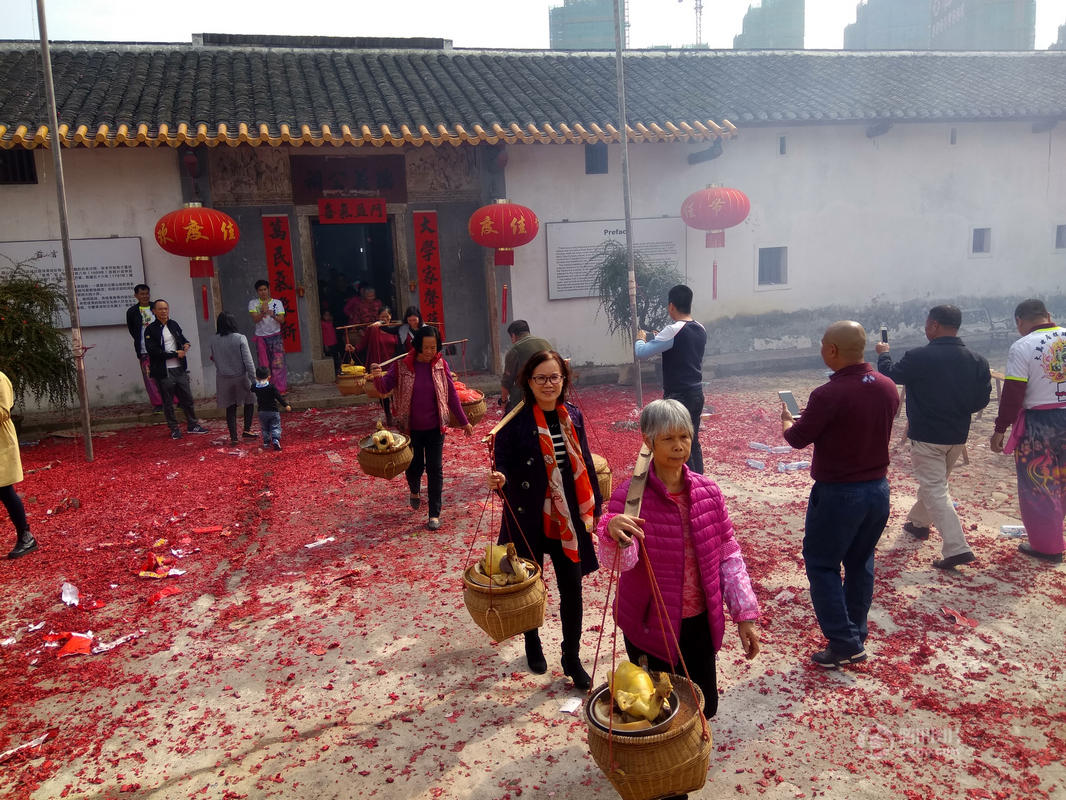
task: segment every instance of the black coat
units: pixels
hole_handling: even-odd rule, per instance
[[[513,541],[519,554],[542,563],[545,537],[543,527],[543,505],[548,492],[548,477],[544,463],[532,409],[528,405],[497,434],[494,445],[495,469],[507,476],[503,491],[511,509],[504,506],[498,543]],[[583,416],[575,406],[567,403],[566,407],[578,437],[595,500],[594,517],[599,518],[602,501],[595,470],[585,431]],[[572,513],[576,531],[583,576],[593,572],[599,567],[591,531],[584,530],[580,518]],[[515,516],[521,532],[515,528]],[[526,545],[526,541],[533,550],[532,555]]]
[[[149,370],[151,377],[164,380],[167,376],[166,360],[177,357],[176,351],[165,351],[163,342],[162,325],[157,319],[145,329],[145,347],[150,360]],[[175,340],[175,346],[180,350],[188,341],[184,336],[180,327],[173,319],[167,321],[167,326]],[[185,358],[179,360],[182,367],[187,371]]]
[[[140,358],[140,345],[141,331],[143,323],[139,303],[135,303],[127,309],[126,316],[127,326],[130,334],[133,340],[133,345],[135,350],[135,354]]]

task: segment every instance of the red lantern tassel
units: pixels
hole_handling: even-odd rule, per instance
[[[494,262],[495,266],[514,266],[514,248],[496,248]]]
[[[207,278],[214,277],[214,271],[212,258],[206,257],[195,257],[190,259],[190,278]]]

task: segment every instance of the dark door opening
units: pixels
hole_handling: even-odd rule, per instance
[[[392,309],[394,319],[398,314],[395,305],[395,270],[392,225],[391,217],[386,224],[321,224],[316,218],[311,221],[312,244],[317,271],[321,310],[329,310],[336,326],[349,324],[343,308],[357,293],[358,286],[372,286],[382,303]]]

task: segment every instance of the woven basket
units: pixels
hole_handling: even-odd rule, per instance
[[[540,568],[535,562],[523,559],[532,572],[531,577],[519,584],[501,587],[485,585],[475,578],[476,566],[472,565],[463,573],[464,600],[472,620],[495,641],[499,642],[523,632],[543,626],[546,594]]]
[[[461,404],[470,424],[475,425],[486,415],[487,407],[483,393],[479,393],[479,399]],[[448,427],[457,428],[462,427],[455,415],[450,413],[449,418]]]
[[[390,479],[404,472],[411,462],[413,457],[413,452],[410,446],[410,437],[394,433],[402,438],[402,444],[385,451],[379,451],[373,446],[372,437],[365,437],[360,443],[360,450],[357,457],[359,463],[364,473],[376,477]]]
[[[367,383],[365,375],[357,375],[341,374],[336,377],[336,384],[339,390],[342,395],[359,395],[365,392]]]
[[[606,502],[611,496],[613,485],[612,471],[604,457],[597,454],[592,454],[592,458],[596,473],[602,499]]]
[[[365,381],[365,392],[368,397],[374,399],[387,398],[391,398],[394,392],[392,391],[386,394],[382,394],[376,387],[373,380],[372,379]]]
[[[681,676],[670,675],[681,705],[666,732],[647,736],[634,736],[607,733],[590,720],[590,703],[603,687],[593,690],[585,704],[586,724],[590,754],[623,800],[651,800],[671,795],[697,792],[705,784],[712,751],[710,728],[705,740],[699,712],[704,702],[701,690]]]

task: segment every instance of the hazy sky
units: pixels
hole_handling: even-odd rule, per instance
[[[548,8],[562,4],[562,0],[514,0],[496,5],[443,3],[438,0],[410,0],[387,3],[358,0],[336,3],[295,3],[290,0],[261,0],[229,4],[218,0],[184,0],[176,4],[141,3],[125,0],[46,0],[46,13],[50,40],[189,42],[193,33],[220,33],[367,36],[420,36],[452,39],[456,47],[514,48],[548,48]],[[695,40],[695,0],[630,0],[630,47],[691,45]],[[807,0],[806,48],[841,48],[844,27],[855,20],[856,0]],[[758,4],[758,0],[704,0],[702,29],[704,41],[714,48],[729,48],[749,5]],[[35,0],[0,0],[5,9],[0,22],[0,39],[39,39]],[[1066,0],[1037,0],[1036,49],[1046,49],[1057,37],[1058,26],[1066,23]]]

